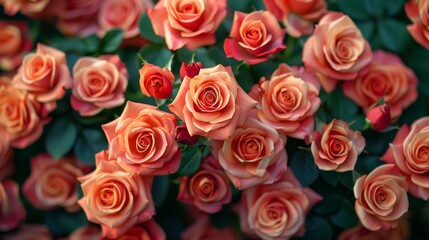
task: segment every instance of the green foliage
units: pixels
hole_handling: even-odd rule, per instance
[[[314,160],[312,155],[311,152],[302,150],[297,150],[294,155],[290,161],[290,168],[291,166],[293,172],[297,178],[303,186],[307,186],[311,184],[315,181],[316,181],[319,175],[319,172],[315,164],[314,165]]]
[[[102,131],[95,129],[82,129],[79,133],[77,137],[76,141],[74,145],[74,153],[79,161],[83,163],[88,165],[95,166],[95,154],[102,150],[107,148],[107,142],[105,137]]]
[[[192,146],[187,146],[183,151],[181,160],[178,172],[177,173],[181,176],[188,176],[192,175],[198,170],[201,163],[202,158],[202,154],[201,150],[196,147]]]
[[[121,29],[112,29],[106,33],[103,39],[103,51],[106,53],[111,53],[117,50],[121,44],[123,39],[123,30]]]
[[[164,39],[155,34],[154,30],[153,29],[152,24],[147,14],[148,13],[145,13],[141,15],[139,23],[140,35],[144,38],[148,40],[153,43],[157,43],[160,44],[164,43]]]
[[[54,159],[59,159],[69,152],[71,148],[72,148],[77,136],[77,127],[71,119],[64,117],[56,118],[48,130],[45,145],[47,150]]]

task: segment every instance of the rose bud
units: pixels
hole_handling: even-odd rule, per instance
[[[383,105],[376,106],[372,108],[367,112],[366,119],[372,126],[375,130],[381,130],[385,129],[388,125],[390,125],[391,118],[391,114],[390,107],[386,104],[381,104]]]
[[[203,66],[201,62],[192,62],[189,64],[187,64],[184,62],[183,61],[180,70],[180,77],[182,80],[187,76],[191,78],[199,74],[200,69],[204,67]]]
[[[169,69],[165,68],[161,68],[152,64],[147,63],[139,70],[140,76],[139,83],[143,94],[149,97],[153,97],[159,99],[164,99],[169,97],[171,93],[172,89],[172,83],[174,80],[174,75]]]
[[[191,136],[188,131],[185,123],[182,124],[176,127],[175,132],[175,138],[177,142],[187,145],[193,145],[199,140],[199,136],[197,135]]]

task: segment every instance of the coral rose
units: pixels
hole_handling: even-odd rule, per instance
[[[332,91],[335,87],[338,80],[354,80],[358,75],[359,71],[363,70],[372,60],[372,54],[370,46],[363,36],[359,29],[355,24],[350,17],[338,12],[329,12],[321,19],[313,34],[306,42],[303,49],[303,61],[306,67],[310,70],[317,73],[321,81],[323,88],[328,92]]]
[[[322,126],[322,130],[314,132],[311,137],[311,151],[313,155],[315,163],[318,167],[318,168],[326,171],[330,171],[334,170],[338,172],[353,170],[357,160],[358,156],[363,150],[365,146],[365,140],[359,131],[353,131],[348,124],[341,120],[335,119],[328,124]]]
[[[97,19],[100,8],[103,1],[101,0],[55,0],[55,2],[59,2],[56,8],[57,19],[56,24],[57,28],[62,32],[67,35],[84,37],[93,34],[97,33],[99,31],[99,27],[97,23]]]
[[[309,188],[303,188],[293,174],[289,169],[278,182],[268,185],[259,185],[245,190],[242,195],[240,213],[241,230],[251,237],[258,237],[265,240],[274,239],[288,239],[294,236],[302,236],[305,231],[304,226],[306,214],[309,212],[313,205],[322,200],[320,196]]]
[[[128,102],[121,116],[115,120],[102,126],[110,145],[110,155],[115,157],[119,165],[126,171],[132,174],[153,175],[166,175],[176,172],[179,166],[181,157],[181,149],[178,148],[178,144],[175,140],[175,129],[177,125],[177,121],[175,116],[157,109],[154,106],[132,102]]]
[[[46,153],[42,153],[31,159],[31,173],[25,182],[22,189],[23,193],[34,207],[44,210],[50,210],[59,207],[63,207],[70,211],[75,211],[77,206],[76,203],[78,199],[78,193],[76,190],[77,182],[76,178],[82,176],[82,171],[77,167],[74,159],[63,158],[59,160],[54,160],[51,156]]]
[[[42,11],[50,1],[51,0],[22,0],[16,1],[18,0],[1,0],[0,3],[4,6],[4,10],[6,14],[10,15],[14,15],[19,11],[24,14],[32,14],[37,13]]]
[[[424,117],[415,121],[411,126],[403,125],[398,132],[388,151],[384,155],[381,159],[388,163],[394,163],[407,178],[407,182],[409,183],[409,190],[415,197],[427,200],[429,199],[429,144],[428,140],[429,134],[429,117]]]
[[[15,169],[14,162],[12,161],[13,153],[12,149],[10,146],[10,140],[6,137],[7,135],[4,130],[3,131],[0,127],[0,136],[2,136],[0,139],[0,181],[1,181],[6,178],[13,173]]]
[[[9,71],[17,67],[21,64],[22,60],[22,55],[26,52],[31,50],[32,46],[32,42],[28,35],[28,27],[25,22],[17,21],[0,21],[0,68]]]
[[[0,183],[0,231],[8,231],[16,227],[24,220],[26,216],[26,212],[20,200],[19,193],[19,185],[15,182],[11,180],[5,180]]]
[[[359,75],[355,81],[347,81],[343,86],[344,93],[367,112],[371,106],[383,98],[385,103],[390,105],[391,111],[391,116],[395,118],[399,117],[404,109],[411,105],[417,98],[418,93],[417,88],[418,80],[412,69],[406,67],[400,58],[393,54],[379,50],[374,53],[373,61],[369,64],[368,69],[364,74]]]
[[[161,68],[158,66],[146,63],[139,71],[140,77],[139,81],[140,87],[144,95],[149,97],[153,97],[159,99],[164,99],[169,97],[172,91],[172,83],[174,80],[174,76],[172,72],[167,68]]]
[[[73,68],[74,85],[72,91],[71,102],[71,106],[83,116],[93,116],[105,109],[113,108],[122,105],[125,100],[124,95],[128,82],[128,73],[124,63],[120,59],[118,55],[102,55],[97,58],[91,57],[83,57],[79,58]]]
[[[162,228],[153,220],[149,220],[141,224],[137,225],[136,225],[131,228],[126,232],[122,235],[115,239],[120,240],[128,240],[132,239],[141,240],[139,239],[146,240],[165,240],[166,236]],[[101,238],[101,240],[107,240],[111,239],[109,238],[103,237],[105,238]]]
[[[210,221],[209,215],[202,215],[191,225],[182,232],[179,239],[186,240],[217,240],[221,239],[226,240],[237,240],[241,239],[233,230],[231,227],[227,227],[219,229],[212,225]]]
[[[232,193],[228,179],[218,161],[213,155],[209,155],[203,162],[197,172],[191,176],[182,178],[180,184],[177,200],[193,204],[202,211],[209,213],[215,213],[221,210],[222,206],[229,203],[231,201]]]
[[[373,129],[378,130],[382,130],[389,126],[391,121],[391,115],[390,106],[384,103],[384,104],[376,106],[368,110],[366,117],[366,121],[370,123]]]
[[[275,17],[269,11],[254,11],[248,14],[236,11],[234,17],[229,39],[225,39],[224,46],[224,50],[227,56],[228,57],[232,57],[239,61],[243,60],[250,64],[257,64],[266,61],[276,53],[286,48],[283,42],[285,36],[285,32],[278,23]]]
[[[78,202],[84,211],[89,221],[99,224],[101,224],[103,237],[116,238],[125,233],[136,224],[149,220],[155,214],[155,210],[151,194],[151,188],[153,177],[137,175],[132,175],[122,170],[116,162],[108,161],[100,161],[94,172],[79,178],[83,192],[83,197]]]
[[[173,102],[168,106],[170,110],[185,122],[191,136],[195,135],[199,135],[214,139],[221,140],[228,139],[233,133],[237,125],[241,125],[245,120],[249,112],[257,103],[249,97],[238,84],[234,76],[230,67],[225,67],[221,65],[217,65],[216,67],[201,69],[199,74],[193,78],[185,77]]]
[[[411,0],[404,5],[405,11],[408,17],[412,22],[412,24],[408,25],[407,28],[408,31],[414,39],[417,42],[424,47],[429,50],[429,0]]]
[[[264,0],[263,2],[269,11],[273,13],[278,20],[283,22],[286,27],[287,33],[292,36],[298,38],[306,34],[311,34],[313,30],[313,23],[320,19],[326,12],[327,6],[325,0],[286,0],[282,1],[274,0]]]
[[[215,32],[227,14],[227,5],[226,0],[160,0],[155,7],[148,10],[148,15],[152,23],[153,28],[156,34],[165,38],[168,49],[176,50],[185,46],[189,49],[194,49],[201,46],[211,45],[216,43]]]
[[[81,239],[90,240],[100,240],[101,238],[101,234],[100,230],[97,226],[93,225],[87,225],[77,229],[70,234],[67,239],[70,240],[83,240]]]
[[[48,226],[43,225],[39,224],[22,224],[17,230],[3,235],[3,239],[12,240],[31,240],[35,239],[40,240],[50,240],[55,239]]]
[[[407,192],[408,186],[405,179],[401,174],[394,164],[385,164],[374,169],[370,174],[364,175],[357,179],[354,188],[354,195],[356,199],[355,206],[355,210],[363,226],[369,230],[374,231],[382,229],[387,230],[394,228],[398,225],[400,217],[408,211],[408,201]]]

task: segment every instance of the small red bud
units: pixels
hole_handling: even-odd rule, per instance
[[[199,137],[198,135],[190,136],[190,135],[185,124],[185,123],[182,124],[176,127],[175,132],[175,138],[177,142],[188,145],[193,145],[198,141]]]
[[[381,104],[383,105],[376,106],[368,111],[366,118],[372,125],[373,129],[378,130],[382,130],[389,126],[391,121],[391,116],[390,107],[385,104]]]
[[[180,69],[180,77],[182,80],[187,76],[191,78],[199,74],[200,69],[204,67],[203,66],[201,62],[193,62],[187,65],[185,62],[183,62]]]

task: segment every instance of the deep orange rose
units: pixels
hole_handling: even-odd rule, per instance
[[[139,83],[143,94],[149,97],[153,97],[159,99],[164,99],[169,97],[172,91],[172,83],[174,80],[174,75],[169,69],[165,68],[161,68],[157,66],[150,64],[146,63],[139,71],[140,75]]]

